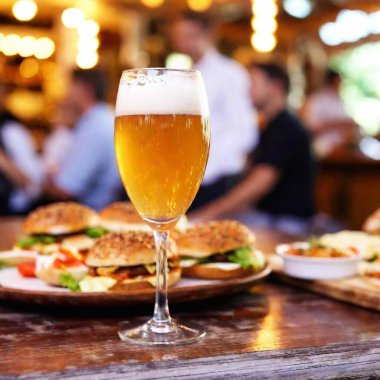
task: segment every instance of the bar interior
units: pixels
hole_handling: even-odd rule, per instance
[[[13,379],[221,379],[380,379],[380,346],[378,320],[380,309],[380,0],[0,0],[0,378]]]

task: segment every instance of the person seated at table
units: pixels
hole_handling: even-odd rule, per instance
[[[247,155],[256,146],[258,134],[257,130],[256,113],[249,99],[249,76],[245,68],[235,61],[221,54],[216,48],[214,38],[215,25],[208,15],[192,12],[185,12],[173,21],[171,26],[170,35],[173,47],[178,52],[189,55],[193,62],[193,68],[201,72],[205,83],[210,111],[211,141],[209,158],[202,184],[198,193],[191,207],[193,209],[200,207],[226,193],[240,178],[246,162]]]
[[[75,126],[73,134],[73,142],[67,154],[64,162],[57,173],[49,177],[45,185],[45,192],[52,200],[76,200],[95,209],[99,209],[116,200],[121,183],[117,168],[114,151],[113,140],[114,113],[112,108],[105,103],[106,95],[106,82],[102,72],[95,70],[77,70],[73,72],[71,87],[68,98],[74,107],[78,107],[81,115]]]
[[[2,212],[12,214],[22,214],[28,212],[35,199],[39,196],[44,176],[41,160],[37,153],[34,141],[29,131],[17,117],[7,108],[6,101],[11,92],[11,87],[4,85],[0,85],[0,162],[0,168],[2,179],[0,186],[7,198],[2,198]]]
[[[357,137],[358,130],[352,119],[348,116],[341,98],[339,92],[342,79],[338,72],[332,70],[328,70],[325,75],[324,85],[320,90],[310,95],[305,104],[302,112],[305,125],[314,136],[314,147],[317,154],[322,157],[327,156],[336,149],[343,146],[351,144]]]
[[[80,113],[77,107],[69,101],[66,101],[61,104],[59,112],[58,121],[51,126],[52,130],[44,141],[43,150],[43,161],[45,172],[49,175],[53,175],[58,172],[64,163],[68,152],[69,152],[73,141],[73,130],[80,116]]]
[[[253,64],[250,70],[252,89],[252,98],[257,110],[261,112],[264,123],[258,146],[253,152],[251,165],[245,178],[225,195],[189,215],[195,220],[205,220],[233,216],[252,226],[264,226],[295,234],[305,233],[314,214],[313,186],[314,182],[314,161],[311,149],[311,140],[309,134],[297,117],[287,109],[287,97],[289,89],[289,79],[287,74],[280,66],[269,64]],[[255,212],[247,211],[251,208],[255,208]]]

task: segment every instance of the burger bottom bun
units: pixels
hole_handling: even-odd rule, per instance
[[[50,285],[57,286],[62,286],[61,281],[61,274],[70,274],[74,280],[79,281],[85,277],[88,272],[88,268],[84,265],[74,267],[69,267],[62,269],[56,268],[52,266],[45,267],[41,267],[36,269],[36,276],[45,282]]]
[[[182,268],[183,276],[188,277],[204,279],[224,279],[249,276],[256,271],[252,268],[246,269],[240,268],[232,270],[224,270],[217,268],[211,268],[205,265],[199,264],[186,268]]]
[[[134,290],[153,289],[156,285],[156,275],[151,276],[146,276],[143,278],[138,279],[126,280],[117,284],[110,289],[113,291],[123,291],[121,292]],[[170,270],[169,271],[167,277],[167,284],[169,287],[174,285],[180,280],[181,276],[181,268],[175,268]]]

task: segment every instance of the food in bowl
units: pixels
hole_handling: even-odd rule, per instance
[[[341,258],[357,256],[359,253],[356,247],[348,247],[345,249],[338,249],[333,247],[327,246],[315,239],[311,239],[308,245],[303,246],[298,246],[290,245],[286,253],[286,254],[299,256],[313,258]]]
[[[311,242],[299,242],[288,244],[282,244],[276,247],[277,254],[283,258],[283,269],[286,274],[293,277],[303,279],[313,280],[334,279],[338,279],[355,275],[358,273],[358,264],[361,260],[361,256],[355,248],[345,249],[340,250],[320,244],[319,242],[315,240]]]

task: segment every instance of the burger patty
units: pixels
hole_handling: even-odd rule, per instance
[[[155,269],[153,273],[148,271],[145,265],[136,265],[138,266],[120,267],[108,267],[90,268],[89,273],[92,276],[108,276],[113,278],[119,281],[129,278],[133,278],[141,276],[155,276]],[[168,265],[169,269],[178,267],[179,262],[178,259],[168,259]],[[149,265],[156,266],[153,263]]]
[[[218,253],[210,257],[208,257],[208,262],[228,262],[228,260],[225,254]]]

